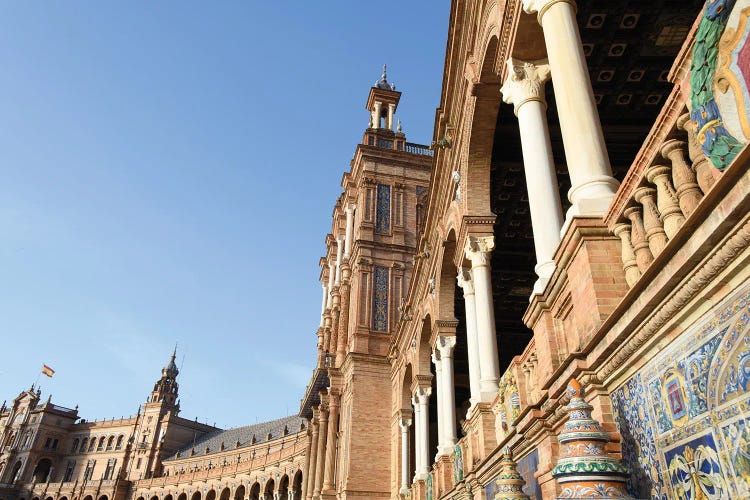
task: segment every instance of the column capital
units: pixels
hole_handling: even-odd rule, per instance
[[[432,393],[432,387],[417,387],[415,393],[416,400],[420,404],[428,404],[429,398]]]
[[[404,431],[409,428],[412,424],[412,419],[410,418],[403,418],[403,417],[399,419],[399,427],[400,427],[402,431]]]
[[[441,359],[445,357],[450,358],[452,355],[452,353],[457,341],[456,336],[450,335],[445,335],[437,337],[437,343],[436,347],[440,354]]]
[[[464,296],[474,294],[474,284],[472,278],[470,269],[462,267],[458,269],[457,279],[457,283],[459,287],[463,289]]]
[[[436,369],[440,370],[440,363],[441,359],[440,357],[440,353],[437,349],[433,349],[431,353],[431,359],[432,363],[436,365]]]
[[[514,105],[514,112],[517,116],[519,109],[526,103],[532,101],[541,102],[546,108],[545,85],[550,77],[550,69],[547,60],[526,61],[510,57],[507,62],[508,74],[501,90],[504,102]]]
[[[348,204],[347,204],[345,208],[345,212],[348,214],[353,214],[356,209],[356,205],[352,203]]]
[[[468,236],[466,241],[465,250],[466,257],[472,262],[473,267],[477,266],[488,265],[490,262],[491,254],[495,247],[494,236],[482,236],[478,237],[474,236]]]
[[[538,19],[540,23],[543,15],[549,8],[558,3],[568,3],[575,9],[577,9],[575,0],[522,0],[523,8],[527,14],[538,13]]]

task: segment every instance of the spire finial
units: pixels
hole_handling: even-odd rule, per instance
[[[383,66],[382,81],[387,81],[387,66],[385,63]]]
[[[397,121],[397,132],[402,133],[402,123],[400,119],[400,117]]]

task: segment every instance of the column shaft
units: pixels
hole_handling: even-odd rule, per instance
[[[337,441],[339,404],[339,395],[332,392],[330,396],[327,436],[325,464],[325,472],[323,486],[323,490],[327,491],[332,489],[334,485],[334,481]]]
[[[444,336],[438,338],[438,348],[440,352],[440,359],[442,367],[443,399],[443,410],[441,415],[445,422],[443,426],[443,447],[442,454],[451,455],[457,439],[456,430],[455,396],[454,381],[454,371],[453,352],[456,342],[456,336]]]
[[[491,253],[494,248],[494,238],[490,236],[476,238],[468,237],[466,255],[472,261],[472,276],[474,281],[478,339],[480,358],[480,389],[482,402],[489,403],[493,400],[497,392],[499,377],[499,363],[495,325],[490,266]]]
[[[335,267],[335,284],[339,285],[341,277],[341,266],[342,258],[344,250],[344,243],[343,238],[337,238],[337,257]]]
[[[409,428],[412,422],[408,419],[400,419],[399,425],[401,432],[401,483],[400,494],[405,495],[409,490]]]
[[[467,343],[469,370],[470,386],[470,403],[469,414],[477,402],[481,401],[480,380],[480,358],[477,329],[475,297],[474,284],[472,280],[470,270],[461,267],[457,278],[458,284],[463,290],[465,306],[465,317],[467,336]]]
[[[348,269],[344,269],[344,277],[340,289],[340,299],[341,303],[339,315],[338,328],[338,336],[336,350],[335,366],[340,367],[344,361],[346,354],[348,335],[349,312],[351,289],[348,274]]]
[[[420,460],[421,470],[418,471],[418,479],[424,479],[430,471],[431,463],[429,459],[429,410],[428,405],[431,392],[431,388],[420,388],[417,395],[418,401],[421,432],[421,456]]]
[[[344,257],[348,259],[351,254],[351,249],[353,237],[354,215],[354,205],[349,205],[346,209],[346,225],[345,238],[344,253]]]
[[[309,459],[308,469],[305,476],[303,477],[305,488],[304,497],[308,500],[312,500],[315,484],[317,460],[317,455],[319,435],[319,424],[314,416],[311,426],[312,433],[311,442],[311,453]]]
[[[325,464],[326,436],[328,420],[327,415],[328,411],[321,406],[320,414],[316,461],[315,480],[315,485],[313,494],[313,498],[320,498],[320,494],[322,490]]]
[[[424,440],[421,415],[421,408],[416,395],[412,397],[412,403],[414,412],[415,432],[415,474],[413,481],[419,480],[420,471],[422,470],[422,459],[423,455],[422,450],[422,444]]]
[[[545,105],[538,101],[530,101],[523,104],[518,110],[518,114],[530,211],[537,261],[535,270],[539,278],[534,287],[534,293],[542,293],[555,269],[553,257],[560,243],[560,233],[563,223],[563,217],[554,162],[546,117]]]
[[[601,215],[605,213],[619,185],[613,177],[591,83],[578,28],[573,0],[523,0],[526,12],[537,12],[543,30],[553,82],[556,103],[561,129],[568,168],[572,185],[568,196],[573,205],[567,214],[567,219],[577,215]]]
[[[433,350],[431,357],[433,363],[435,367],[436,389],[437,391],[436,398],[437,402],[438,438],[438,446],[436,451],[435,460],[443,453],[445,434],[445,420],[443,416],[444,387],[443,382],[443,367],[440,358],[440,354],[438,350]]]

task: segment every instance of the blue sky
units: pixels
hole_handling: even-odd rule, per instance
[[[7,2],[0,16],[0,308],[0,398],[10,400],[35,380],[43,362],[57,370],[53,379],[41,378],[42,388],[58,405],[79,405],[82,416],[90,419],[134,414],[178,341],[182,415],[229,428],[296,412],[314,362],[321,293],[318,266],[341,178],[369,119],[363,104],[385,61],[392,80],[404,94],[398,112],[409,140],[428,144],[439,99],[449,11],[449,0],[369,3],[346,1],[306,2],[249,0],[241,2]]]

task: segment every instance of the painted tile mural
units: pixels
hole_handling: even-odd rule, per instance
[[[527,484],[523,488],[523,492],[529,496],[531,500],[542,500],[541,491],[535,473],[537,472],[539,459],[537,450],[536,450],[517,462],[517,469]],[[494,479],[485,488],[485,496],[486,500],[495,500],[497,492],[497,486]]]
[[[750,285],[746,285],[652,360],[638,373],[612,393],[615,416],[622,438],[623,459],[632,472],[628,486],[631,494],[638,498],[673,499],[707,499],[750,498],[750,398],[748,392],[750,384]]]
[[[391,191],[390,186],[379,184],[377,186],[377,201],[376,205],[377,209],[376,214],[376,222],[375,226],[378,233],[386,233],[390,232],[391,220]]]
[[[373,317],[373,329],[377,331],[387,332],[389,324],[388,317],[389,278],[389,268],[381,266],[375,266],[374,271]]]

